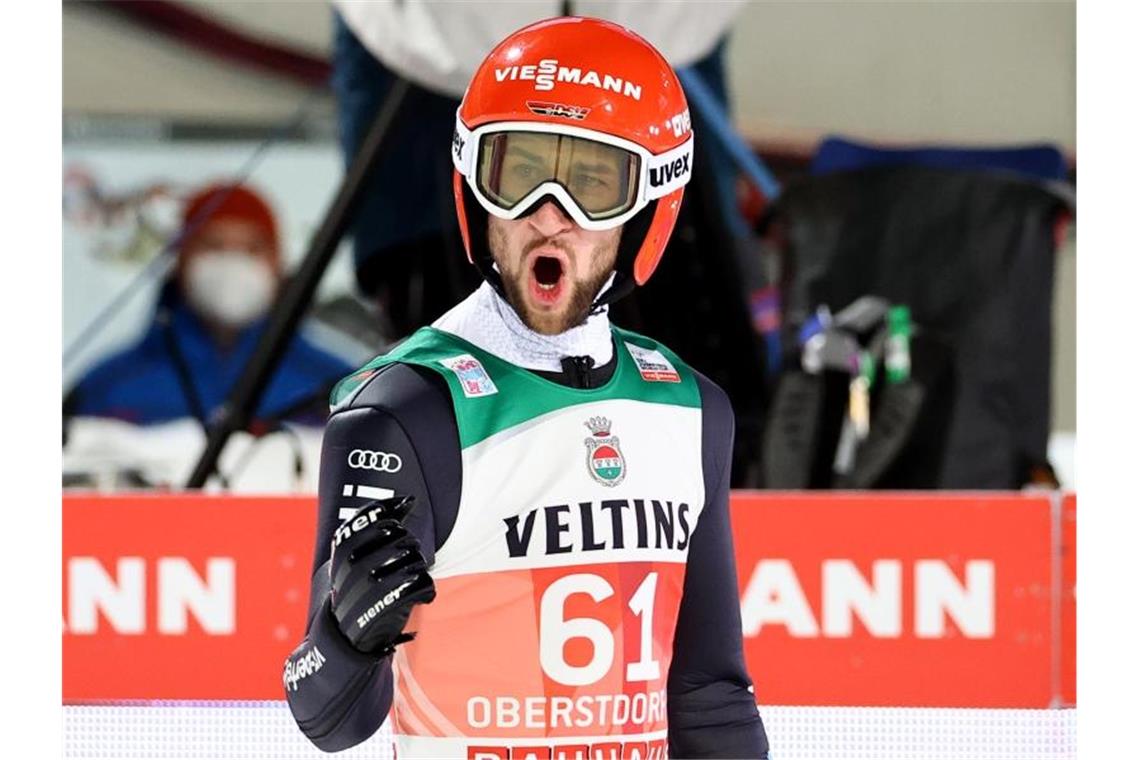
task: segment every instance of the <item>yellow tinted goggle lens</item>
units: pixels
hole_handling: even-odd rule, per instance
[[[640,164],[638,155],[620,148],[584,138],[554,134],[518,131],[487,135],[481,142],[478,160],[478,187],[483,194],[505,209],[511,209],[542,183],[553,181],[565,188],[591,220],[599,220],[628,211],[636,202],[636,188]]]

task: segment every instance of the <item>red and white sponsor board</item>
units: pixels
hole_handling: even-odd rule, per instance
[[[737,493],[732,507],[746,656],[760,703],[807,705],[986,707],[1042,708],[1075,702],[1075,691],[1064,686],[1075,681],[1074,639],[1064,639],[1062,631],[1073,631],[1072,581],[1061,578],[1063,551],[1075,556],[1075,542],[1062,549],[1058,510],[1052,496],[1035,494],[903,495],[863,494],[792,495]],[[1070,497],[1071,523],[1075,531],[1075,500]]]
[[[312,498],[258,498],[185,495],[101,497],[65,496],[63,518],[63,697],[66,704],[109,700],[204,699],[254,700],[283,699],[281,675],[285,657],[304,636],[315,525],[315,504]]]
[[[734,493],[732,511],[746,658],[761,704],[1042,708],[1075,703],[1075,496],[1058,499],[1048,494],[889,495],[885,494],[782,494]],[[262,498],[195,495],[68,496],[64,498],[63,575],[63,695],[66,703],[142,700],[281,700],[283,659],[304,636],[316,506],[312,497]]]

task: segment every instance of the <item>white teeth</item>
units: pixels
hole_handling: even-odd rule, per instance
[[[555,284],[548,284],[538,283],[539,287],[544,290],[548,291],[554,289]]]

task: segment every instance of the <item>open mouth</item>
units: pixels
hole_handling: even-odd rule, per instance
[[[557,301],[563,289],[563,262],[558,258],[551,256],[539,255],[534,258],[532,265],[532,293],[538,302],[545,304],[552,305]]]
[[[536,281],[539,287],[547,291],[552,290],[556,287],[562,276],[562,263],[557,259],[552,257],[542,256],[538,256],[535,261],[534,266],[534,273]]]

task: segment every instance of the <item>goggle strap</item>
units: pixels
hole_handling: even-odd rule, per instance
[[[690,134],[689,139],[683,144],[660,155],[651,155],[647,162],[646,183],[644,193],[647,200],[659,199],[682,187],[689,181],[692,171],[693,147],[693,138]]]
[[[467,129],[461,120],[457,118],[453,139],[452,152],[453,164],[460,175],[469,178],[473,178],[473,169],[475,146],[471,138],[471,131]]]

